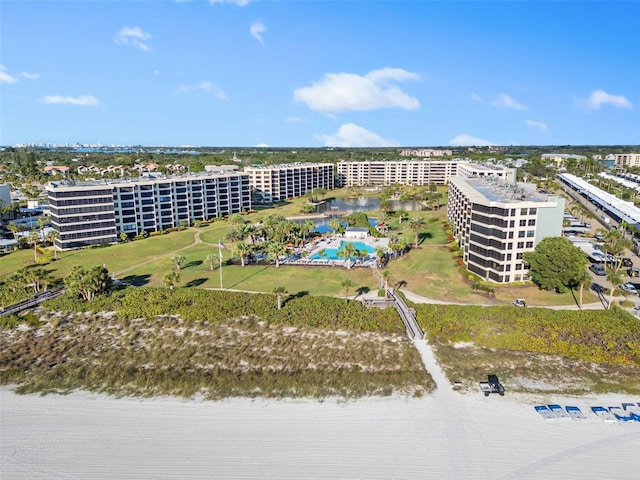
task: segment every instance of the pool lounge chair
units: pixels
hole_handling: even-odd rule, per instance
[[[566,410],[567,412],[573,420],[579,420],[586,419],[586,418],[579,408],[576,406],[566,406]]]
[[[634,417],[631,413],[623,411],[622,407],[618,406],[611,406],[613,407],[609,407],[609,411],[613,414],[618,421],[622,422],[626,422],[635,421]]]
[[[622,402],[622,408],[625,412],[627,415],[631,415],[635,421],[640,422],[640,406],[639,404],[631,403],[626,403]]]
[[[547,406],[549,409],[558,419],[569,420],[571,419],[571,416],[563,409],[561,405],[555,404],[551,404]]]
[[[556,415],[546,406],[544,405],[539,405],[534,407],[536,411],[537,412],[542,416],[544,420],[548,420],[557,419]]]
[[[599,406],[590,407],[595,415],[599,417],[604,423],[616,423],[617,421],[616,417],[611,413],[605,407]]]

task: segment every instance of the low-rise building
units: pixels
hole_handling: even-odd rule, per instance
[[[524,281],[529,279],[528,269],[523,259],[523,253],[533,251],[538,243],[545,237],[561,236],[565,201],[563,197],[538,194],[534,184],[515,183],[496,177],[464,177],[458,176],[449,180],[449,194],[447,215],[457,242],[462,251],[462,258],[468,270],[489,281],[500,283]]]
[[[628,168],[640,166],[640,153],[627,153],[623,154],[615,154],[615,158],[614,163],[616,169],[621,169],[623,170]]]

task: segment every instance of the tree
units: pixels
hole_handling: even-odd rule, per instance
[[[282,307],[282,296],[288,293],[284,286],[275,286],[273,290],[273,292],[277,297],[277,308],[279,311]]]
[[[388,290],[388,284],[391,278],[392,278],[392,274],[390,270],[389,269],[385,269],[381,271],[381,277],[384,281],[384,284],[385,290]]]
[[[42,242],[46,241],[45,240],[45,238],[44,229],[49,222],[49,221],[46,217],[42,216],[41,216],[37,218],[38,228],[39,226]]]
[[[235,246],[234,251],[239,257],[241,262],[241,266],[244,267],[245,265],[245,257],[250,254],[253,250],[252,246],[243,241],[241,242],[240,242]]]
[[[18,240],[18,233],[23,231],[24,230],[22,226],[13,222],[8,224],[7,228],[11,231],[14,236],[14,240]]]
[[[279,260],[280,256],[286,255],[287,249],[281,242],[273,241],[275,242],[270,242],[267,246],[267,258],[274,261],[277,269],[280,265]]]
[[[409,214],[406,210],[402,209],[398,209],[395,213],[398,219],[400,225],[403,221],[408,219],[409,218]]]
[[[580,285],[584,280],[584,274],[588,260],[586,254],[579,248],[573,245],[568,239],[560,237],[547,237],[538,244],[533,252],[525,252],[522,257],[528,265],[531,278],[542,290],[554,290],[561,294],[569,288],[574,288]]]
[[[410,227],[414,232],[415,237],[414,242],[414,248],[418,248],[419,232],[426,226],[426,222],[424,218],[419,216],[414,216],[409,219],[409,223]]]
[[[180,271],[186,259],[182,254],[177,254],[172,257],[171,256],[170,262],[176,266],[176,270]]]
[[[329,222],[328,226],[334,231],[334,236],[342,227],[342,223],[336,218],[332,218]]]
[[[378,263],[378,265],[382,265],[383,263],[383,259],[385,258],[387,251],[387,249],[385,248],[380,247],[376,248],[376,256]]]
[[[351,268],[351,257],[356,257],[360,254],[357,249],[353,243],[349,242],[344,242],[343,247],[337,252],[338,258],[344,258],[347,266],[347,270]]]
[[[300,226],[299,229],[302,236],[303,243],[306,243],[307,236],[312,232],[315,230],[315,226],[313,222],[309,220],[304,221]]]
[[[37,245],[40,241],[41,239],[40,232],[34,229],[32,229],[29,233],[27,240],[29,244],[33,244],[34,250],[34,261],[37,261]]]
[[[53,280],[51,275],[41,268],[33,268],[29,269],[22,269],[21,277],[25,285],[33,287],[35,293],[40,293],[43,289],[46,290]]]
[[[129,238],[126,232],[122,231],[119,236],[121,241],[123,242],[127,242],[129,239]]]
[[[65,284],[70,293],[81,296],[86,301],[90,301],[98,294],[108,291],[111,286],[112,281],[108,271],[104,266],[96,266],[87,268],[77,265],[72,268],[70,273],[65,279]]]
[[[348,298],[350,290],[355,287],[355,283],[350,279],[346,279],[341,282],[341,285],[345,292],[345,301],[348,302]]]
[[[164,286],[168,287],[172,292],[173,290],[175,285],[180,282],[180,274],[176,271],[169,271],[164,275],[162,279],[163,283]]]
[[[47,237],[47,241],[52,245],[54,253],[54,257],[57,261],[57,247],[55,244],[56,239],[60,238],[60,233],[57,231],[52,229],[48,232]]]
[[[210,253],[205,257],[205,262],[209,263],[210,269],[211,272],[214,268],[214,264],[218,262],[219,258],[219,254],[211,253]]]

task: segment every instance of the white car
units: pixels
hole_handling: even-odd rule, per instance
[[[624,284],[619,287],[620,289],[636,295],[639,293],[634,285],[634,284],[628,282]]]

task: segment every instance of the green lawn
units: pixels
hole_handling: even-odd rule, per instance
[[[63,278],[76,265],[90,266],[103,264],[118,278],[141,284],[161,286],[163,275],[175,268],[169,261],[177,250],[186,257],[185,266],[180,272],[181,280],[178,286],[198,286],[204,288],[220,288],[219,269],[211,270],[204,260],[209,253],[218,254],[218,240],[224,241],[229,225],[225,220],[218,220],[207,226],[180,231],[136,241],[100,248],[93,248],[59,253],[59,260],[43,265],[54,277]],[[389,285],[401,287],[426,297],[456,302],[473,303],[510,303],[517,297],[525,298],[530,305],[559,305],[576,303],[571,293],[560,295],[550,292],[544,292],[531,285],[493,286],[496,295],[488,297],[472,290],[470,281],[461,274],[462,270],[452,255],[443,223],[446,217],[446,208],[435,211],[410,212],[410,216],[418,215],[425,219],[427,225],[420,233],[419,249],[413,249],[406,255],[389,263],[388,268],[392,275]],[[223,285],[225,289],[271,292],[276,285],[283,285],[290,293],[305,292],[320,295],[345,295],[340,283],[348,277],[356,284],[355,289],[376,290],[380,282],[369,268],[348,270],[340,267],[279,267],[225,265],[223,269]],[[22,250],[0,257],[0,279],[5,278],[15,271],[33,264],[33,250]],[[247,220],[256,222],[270,214],[299,215],[300,207],[307,199],[299,198],[273,209],[266,209],[247,215]],[[415,240],[408,221],[398,224],[397,219],[392,219],[389,225],[412,245]],[[584,303],[593,302],[598,298],[585,290]],[[348,195],[345,189],[330,192],[334,198]],[[230,259],[231,251],[227,249],[222,252],[225,260]],[[197,235],[203,243],[195,242]]]

